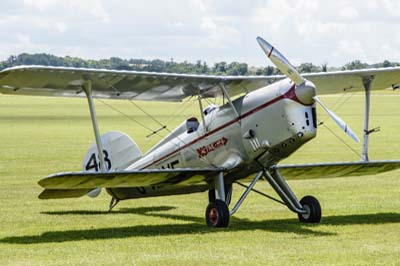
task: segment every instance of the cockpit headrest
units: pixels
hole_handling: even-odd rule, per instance
[[[204,115],[208,115],[209,114],[217,108],[217,106],[213,104],[212,104],[208,106],[203,110]]]

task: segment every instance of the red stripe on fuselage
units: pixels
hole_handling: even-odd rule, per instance
[[[234,119],[210,131],[196,139],[188,143],[174,151],[167,154],[158,159],[151,163],[141,168],[142,169],[148,168],[154,164],[155,164],[184,149],[211,135],[237,122],[244,118],[245,118],[271,105],[283,99],[289,98],[290,99],[291,98],[287,97],[288,93],[285,93],[285,94],[278,97],[257,107]],[[288,92],[292,90],[294,90],[295,86],[294,84],[289,90]]]

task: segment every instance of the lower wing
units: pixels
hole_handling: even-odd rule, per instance
[[[278,169],[282,175],[286,179],[292,180],[299,179],[326,178],[342,177],[349,176],[353,176],[372,175],[384,172],[395,170],[400,168],[400,160],[387,160],[383,161],[371,161],[349,162],[318,163],[314,164],[281,165],[274,166],[273,169]]]
[[[198,169],[152,169],[129,171],[116,171],[100,173],[94,172],[70,172],[51,175],[39,181],[39,185],[45,189],[39,196],[40,199],[81,197],[90,191],[96,188],[121,188],[142,187],[164,185],[171,185],[180,184],[188,186],[203,184],[205,185],[213,180],[217,173],[227,169],[221,168],[200,168]]]
[[[219,168],[202,168],[200,169],[156,169],[129,171],[120,171],[100,173],[90,172],[72,172],[55,174],[47,177],[39,181],[39,185],[46,189],[38,197],[42,199],[69,198],[84,196],[90,191],[98,187],[109,188],[121,188],[144,187],[159,185],[173,185],[180,184],[182,189],[192,186],[210,183],[218,173],[227,169]],[[351,176],[371,175],[395,170],[400,168],[400,160],[393,160],[395,161],[341,162],[308,164],[286,165],[276,165],[271,168],[279,170],[283,177],[288,180],[322,178],[329,178]]]

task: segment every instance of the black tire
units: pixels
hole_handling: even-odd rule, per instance
[[[303,207],[304,210],[305,208],[308,212],[305,214],[298,213],[298,217],[300,222],[307,223],[319,223],[321,220],[322,213],[321,212],[321,207],[318,201],[315,197],[311,196],[304,196],[300,201],[300,202]]]
[[[226,184],[225,187],[225,201],[228,206],[230,205],[232,196],[232,184]],[[208,192],[209,203],[214,202],[216,199],[215,193],[215,189],[210,189]]]
[[[215,189],[211,189],[209,190],[208,191],[208,195],[209,203],[214,202],[215,202],[216,198],[215,191]]]
[[[207,226],[212,227],[227,227],[229,223],[230,215],[229,210],[227,204],[223,201],[218,199],[213,202],[209,203],[206,209],[205,215],[206,221]]]

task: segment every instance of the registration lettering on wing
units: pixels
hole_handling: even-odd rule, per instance
[[[221,146],[225,146],[228,140],[227,138],[223,137],[212,143],[201,147],[197,149],[197,151],[199,158],[201,158],[208,155],[209,153],[214,151],[221,147]]]

